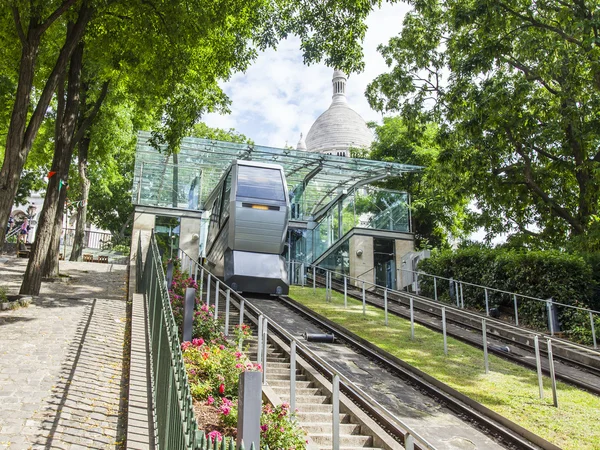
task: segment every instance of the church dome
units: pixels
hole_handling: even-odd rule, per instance
[[[345,93],[347,79],[343,72],[335,70],[332,78],[333,92],[332,102],[329,108],[319,116],[310,129],[305,139],[307,151],[325,153],[336,155],[350,156],[348,150],[352,148],[360,148],[365,149],[369,148],[373,140],[373,135],[360,115],[348,106]]]

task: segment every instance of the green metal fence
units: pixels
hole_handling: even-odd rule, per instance
[[[152,399],[156,448],[168,450],[207,450],[212,449],[233,450],[235,446],[232,437],[212,442],[198,428],[193,409],[192,399],[180,345],[177,329],[170,304],[164,271],[155,237],[153,232],[150,241],[142,276],[141,238],[138,243],[138,252],[136,256],[138,287],[137,291],[144,294],[147,304],[150,341],[150,354],[152,382]]]

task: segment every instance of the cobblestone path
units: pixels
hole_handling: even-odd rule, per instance
[[[96,449],[117,448],[124,435],[120,418],[122,414],[123,358],[126,318],[125,267],[92,263],[61,263],[61,272],[70,275],[65,281],[43,284],[41,294],[29,307],[0,313],[0,449]],[[10,293],[16,293],[24,268],[24,261],[0,260],[0,285],[8,286]]]

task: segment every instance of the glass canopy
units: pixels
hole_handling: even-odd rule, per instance
[[[196,138],[183,138],[179,154],[175,155],[157,151],[149,142],[150,132],[140,132],[138,136],[133,187],[133,203],[138,205],[170,207],[201,210],[208,196],[232,161],[236,159],[251,160],[282,165],[285,171],[292,208],[292,219],[301,220],[318,217],[329,209],[331,203],[343,197],[354,188],[387,178],[400,176],[408,172],[418,171],[422,167],[394,163],[328,155],[297,150],[275,148],[256,145],[241,144]]]

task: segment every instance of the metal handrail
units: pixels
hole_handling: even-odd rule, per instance
[[[329,269],[323,267],[307,264],[307,269],[312,267],[319,270],[326,271],[339,276],[361,283],[367,283],[375,287],[397,295],[406,296],[427,304],[437,306],[443,305],[445,308],[477,320],[482,319],[479,315],[453,305],[444,304],[440,301],[420,296],[410,295],[412,294],[396,289],[388,288],[369,281],[364,280]],[[551,340],[576,349],[583,349],[597,353],[600,357],[600,352],[594,335],[593,338],[594,344],[592,349],[588,346],[581,345],[564,339],[558,339],[548,336],[545,333],[527,329],[526,332],[530,335],[551,339]],[[516,326],[504,321],[489,317],[485,319],[491,323],[521,332],[524,332],[523,328]],[[576,307],[571,308],[583,309],[591,314],[600,314],[600,311],[598,311]],[[444,279],[458,283],[468,284],[457,280],[451,280],[445,277]],[[552,302],[553,305],[570,306],[555,302]],[[537,299],[543,301],[547,304],[548,300]],[[433,276],[439,279],[444,277]],[[535,297],[526,297],[532,299],[536,299]],[[523,297],[519,294],[511,294]],[[592,324],[592,331],[595,331]],[[424,274],[434,276],[429,274],[418,272]],[[494,289],[493,288],[483,288],[487,289]],[[477,285],[472,285],[475,286],[482,287]]]
[[[257,316],[261,315],[267,319],[269,325],[277,330],[282,335],[286,337],[290,343],[294,342],[304,353],[314,360],[326,370],[332,378],[336,375],[342,379],[342,386],[346,387],[349,391],[354,391],[362,400],[374,405],[385,414],[388,420],[398,425],[406,431],[407,436],[411,436],[426,449],[435,450],[434,446],[418,433],[395,416],[382,405],[350,380],[339,372],[326,361],[316,354],[305,345],[297,341],[295,337],[283,328],[275,321],[224,283],[219,285],[231,294],[244,302],[243,314],[248,316],[248,309],[251,309]],[[179,249],[182,259],[187,258],[188,263],[194,263],[196,272],[201,267],[201,274],[205,271],[213,277],[218,278],[206,268],[201,265],[184,251]],[[266,357],[262,359],[266,361]],[[259,327],[263,326],[260,323]]]

